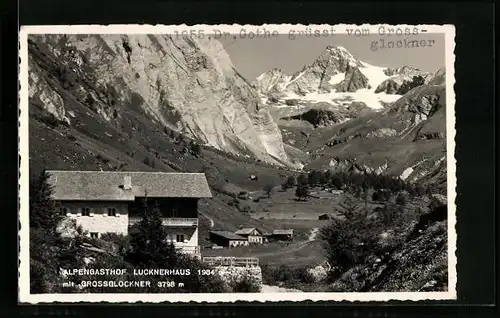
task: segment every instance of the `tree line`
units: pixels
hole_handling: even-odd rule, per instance
[[[310,188],[321,186],[344,191],[352,194],[358,198],[369,189],[375,190],[373,200],[383,199],[386,194],[395,194],[406,190],[410,196],[417,197],[436,192],[432,185],[425,187],[419,184],[412,184],[397,177],[369,172],[358,173],[356,172],[334,172],[330,170],[323,171],[313,170],[306,174],[301,174],[297,176],[289,176],[281,185],[282,190],[286,191],[290,188],[296,186],[296,190],[295,194],[299,200],[305,200],[310,194]],[[267,185],[264,190],[269,195],[269,188]]]

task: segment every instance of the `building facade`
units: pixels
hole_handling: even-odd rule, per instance
[[[241,228],[235,232],[235,234],[244,237],[248,240],[249,244],[263,244],[264,240],[263,233],[256,228]]]
[[[214,243],[219,246],[230,247],[245,246],[249,245],[248,239],[244,237],[240,236],[228,231],[210,231],[209,235],[210,241]]]
[[[198,242],[198,199],[203,198],[211,198],[211,193],[205,175],[200,173],[124,172],[80,171],[47,171],[49,175],[49,182],[53,188],[53,197],[61,214],[75,220],[77,225],[87,232],[90,237],[98,238],[105,233],[113,233],[127,235],[134,225],[142,219],[141,212],[145,202],[149,208],[158,208],[161,214],[162,223],[167,229],[167,235],[166,240],[178,248],[182,252],[200,256],[200,250]]]
[[[280,229],[276,229],[278,230],[273,230],[268,237],[269,240],[272,241],[286,241],[293,240],[293,229],[286,229],[282,230]]]

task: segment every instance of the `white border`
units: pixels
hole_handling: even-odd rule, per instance
[[[455,26],[449,25],[382,25],[388,27],[416,27],[427,30],[427,34],[445,34],[446,89],[447,167],[448,232],[448,292],[380,292],[358,293],[322,293],[314,292],[292,293],[247,293],[199,294],[195,293],[187,294],[42,294],[34,295],[29,293],[29,222],[28,207],[29,161],[28,106],[28,57],[27,42],[28,34],[174,34],[174,32],[204,30],[206,35],[213,33],[214,28],[226,32],[238,34],[242,28],[249,31],[264,27],[272,32],[276,31],[280,34],[288,34],[290,29],[303,30],[310,28],[317,30],[330,29],[332,25],[294,25],[290,24],[272,25],[267,24],[259,26],[247,25],[197,25],[189,26],[185,25],[110,25],[36,26],[22,26],[20,32],[20,75],[19,154],[21,158],[19,186],[20,193],[19,214],[20,233],[19,303],[86,302],[108,302],[112,303],[129,302],[148,302],[152,303],[165,302],[224,302],[247,301],[272,302],[281,301],[373,301],[406,300],[412,301],[425,300],[445,300],[456,299],[456,284],[457,280],[456,263],[456,207],[455,203],[456,193],[455,124],[454,62],[455,34]],[[377,30],[381,25],[351,25],[342,24],[333,26],[338,34],[346,34],[345,28],[369,28],[372,34],[377,34]]]

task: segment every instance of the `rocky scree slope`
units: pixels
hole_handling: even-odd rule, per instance
[[[282,165],[291,164],[283,146],[280,131],[266,108],[261,105],[259,98],[249,83],[236,71],[221,44],[214,40],[206,41],[172,37],[167,35],[31,35],[29,39],[29,84],[30,98],[40,107],[51,113],[57,119],[71,125],[71,118],[66,109],[66,100],[51,82],[58,80],[64,90],[71,94],[71,98],[88,107],[108,122],[117,123],[126,111],[132,110],[146,114],[162,125],[218,149],[240,155],[248,155],[270,163]]]
[[[448,291],[448,241],[446,217],[447,206],[443,205],[436,210],[422,215],[418,221],[411,224],[412,230],[406,234],[398,233],[404,240],[403,244],[389,253],[387,253],[379,258],[373,257],[364,264],[355,266],[349,270],[332,284],[331,291],[371,292],[405,292]],[[391,244],[391,235],[387,231],[385,238],[381,236],[378,244]]]

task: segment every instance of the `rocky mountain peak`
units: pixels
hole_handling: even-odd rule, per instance
[[[445,77],[446,75],[445,68],[440,68],[435,74],[429,82],[430,85],[440,85],[445,84]]]
[[[401,75],[405,76],[412,75],[416,73],[422,73],[422,71],[420,69],[405,65],[405,66],[394,68],[386,68],[384,71],[384,73],[388,76],[392,76]]]
[[[348,66],[345,76],[345,79],[338,84],[336,86],[337,91],[342,92],[355,92],[360,89],[367,88],[371,88],[368,78],[362,73],[358,67]]]
[[[353,56],[348,50],[343,47],[329,45],[321,54],[315,61],[312,65],[312,67],[318,65],[326,71],[330,73],[335,73],[346,72],[349,66],[353,66],[362,67],[363,63]]]

